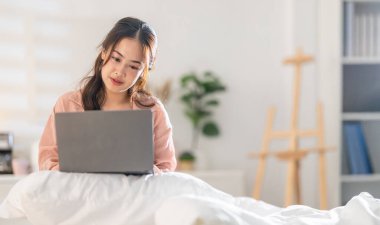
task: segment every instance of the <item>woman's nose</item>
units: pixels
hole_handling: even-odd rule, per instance
[[[127,67],[123,66],[119,66],[121,67],[117,68],[116,72],[117,76],[125,76],[127,72]]]

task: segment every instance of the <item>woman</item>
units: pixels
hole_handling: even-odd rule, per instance
[[[87,110],[134,110],[150,108],[153,113],[154,123],[154,172],[167,171],[173,171],[176,166],[175,151],[172,136],[172,127],[167,114],[161,102],[145,90],[149,71],[152,67],[154,62],[157,45],[157,38],[153,29],[147,23],[135,18],[128,17],[119,20],[108,34],[100,46],[101,50],[95,62],[91,75],[84,78],[81,89],[76,91],[70,92],[63,95],[59,98],[52,113],[49,118],[41,138],[39,146],[39,166],[40,170],[59,170],[59,166],[58,151],[55,130],[55,113],[62,112],[79,112]]]

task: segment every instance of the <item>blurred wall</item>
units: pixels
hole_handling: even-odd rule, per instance
[[[270,105],[278,108],[274,129],[284,130],[289,128],[292,102],[292,94],[293,68],[282,64],[284,57],[292,55],[297,47],[302,47],[306,53],[316,56],[318,51],[318,0],[241,0],[237,1],[217,0],[201,1],[151,0],[131,1],[127,0],[95,1],[86,0],[82,1],[22,1],[0,0],[0,102],[0,131],[12,130],[16,137],[16,152],[28,152],[30,144],[39,138],[47,118],[58,96],[69,90],[76,88],[79,81],[90,69],[98,52],[96,48],[114,23],[121,17],[132,16],[145,20],[155,28],[159,38],[159,46],[156,67],[151,74],[151,83],[153,87],[161,84],[167,79],[172,79],[174,83],[173,92],[170,100],[166,106],[174,128],[174,136],[176,147],[179,152],[189,147],[191,139],[191,126],[184,116],[181,105],[178,99],[180,93],[179,76],[188,71],[202,72],[210,69],[219,75],[228,88],[226,93],[219,95],[222,104],[216,111],[215,116],[221,127],[222,133],[218,139],[200,139],[200,147],[209,161],[208,169],[242,169],[246,174],[246,186],[247,196],[251,193],[253,180],[256,175],[257,161],[247,158],[247,153],[260,148],[264,130],[267,110]],[[318,56],[315,61],[303,67],[300,127],[306,129],[315,127],[315,105],[320,92],[318,61]],[[282,206],[285,183],[286,163],[271,158],[268,162],[262,198],[267,202]],[[316,156],[310,155],[302,163],[302,187],[304,203],[313,207],[318,207]],[[286,148],[287,142],[277,141],[270,147],[277,148]],[[314,145],[313,139],[300,142],[306,146]]]

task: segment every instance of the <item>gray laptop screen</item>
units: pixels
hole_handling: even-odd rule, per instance
[[[153,168],[153,130],[152,112],[149,110],[129,110],[125,111],[96,111],[74,112],[57,113],[55,121],[60,168],[61,171],[70,172],[88,172],[111,173],[140,174],[151,173]]]

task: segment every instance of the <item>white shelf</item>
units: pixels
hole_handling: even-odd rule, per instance
[[[342,63],[345,65],[352,65],[369,64],[380,64],[380,57],[375,57],[377,58],[371,57],[345,57],[342,59]],[[379,3],[380,1],[380,0],[378,1]]]
[[[367,2],[365,3],[372,2],[379,3],[380,1],[380,0],[344,0],[344,2],[356,2],[354,3]]]
[[[0,174],[0,183],[16,182],[20,180],[25,177],[26,177],[26,175],[18,176],[11,174]]]
[[[340,11],[338,15],[336,23],[341,20],[341,36],[340,43],[342,48],[347,55],[340,55],[340,69],[341,75],[339,83],[339,91],[342,95],[336,96],[340,104],[344,108],[351,108],[367,110],[376,108],[376,102],[369,102],[367,105],[363,104],[356,104],[351,97],[356,95],[359,90],[361,95],[357,99],[366,99],[366,95],[372,95],[370,88],[376,88],[376,84],[370,81],[380,76],[377,69],[380,65],[380,50],[378,47],[379,42],[377,24],[380,13],[380,0],[342,0],[340,6]],[[377,151],[380,145],[380,140],[377,133],[380,132],[380,110],[372,112],[346,112],[340,111],[340,136],[339,140],[341,172],[339,182],[340,186],[338,195],[340,199],[340,204],[345,204],[354,196],[361,192],[366,191],[377,198],[380,198],[380,176],[379,163],[380,155]],[[350,164],[345,142],[346,136],[344,128],[344,123],[348,121],[355,121],[362,122],[365,130],[366,143],[368,147],[368,153],[373,166],[374,174],[347,174],[350,168]],[[355,85],[362,87],[356,90]]]
[[[357,112],[353,113],[343,113],[342,118],[343,121],[361,121],[376,120],[380,120],[380,112]]]
[[[380,182],[380,174],[364,174],[362,175],[342,175],[341,178],[341,182],[343,183],[347,183],[364,182]]]

